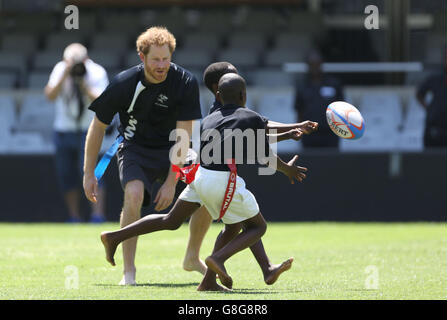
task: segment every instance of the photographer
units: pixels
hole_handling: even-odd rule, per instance
[[[60,185],[70,216],[68,222],[81,222],[80,205],[80,190],[82,179],[82,173],[84,153],[84,146],[87,129],[94,115],[88,108],[91,102],[99,96],[108,84],[108,78],[105,69],[88,58],[87,49],[79,43],[73,43],[66,47],[63,54],[63,61],[58,62],[52,70],[48,83],[44,90],[45,94],[50,101],[55,101],[54,141],[56,149],[55,160],[56,169]],[[105,222],[104,211],[104,191],[100,186],[99,191],[98,202],[92,206],[91,222]]]

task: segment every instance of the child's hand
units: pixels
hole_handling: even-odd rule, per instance
[[[300,182],[301,182],[306,178],[306,174],[305,173],[308,169],[304,167],[296,166],[294,165],[299,156],[295,155],[287,164],[284,171],[283,172],[289,179],[292,185],[293,184],[295,179]]]
[[[303,132],[299,129],[295,128],[290,130],[287,132],[288,139],[292,139],[296,141],[300,140],[302,138],[303,134]]]
[[[301,122],[299,125],[298,129],[302,131],[305,134],[310,134],[314,132],[318,129],[318,123],[316,122],[311,121],[307,120],[308,121]]]

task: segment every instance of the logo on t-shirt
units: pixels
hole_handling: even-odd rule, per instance
[[[136,130],[137,120],[132,116],[131,115],[128,122],[128,126],[125,129],[124,136],[126,140],[130,140],[133,137]]]
[[[159,96],[157,98],[157,102],[154,104],[161,107],[168,108],[168,107],[165,103],[167,102],[168,98],[168,97],[163,94],[159,94]]]

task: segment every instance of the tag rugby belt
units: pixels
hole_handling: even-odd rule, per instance
[[[230,173],[220,212],[218,220],[221,220],[225,214],[231,202],[236,188],[237,169],[234,159],[228,159],[227,164],[230,169]],[[195,175],[200,165],[199,163],[180,168],[176,165],[172,165],[172,169],[176,174],[176,179],[179,179],[189,185],[195,179]]]

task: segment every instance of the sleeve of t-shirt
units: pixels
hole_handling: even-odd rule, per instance
[[[102,122],[109,125],[112,121],[116,113],[120,111],[123,106],[120,97],[120,87],[118,83],[112,81],[101,94],[98,98],[93,101],[89,107],[89,109],[95,112],[98,119]]]
[[[93,91],[96,95],[100,95],[105,89],[108,85],[109,83],[108,76],[106,71],[103,67],[97,66],[96,72],[97,72],[96,76],[92,85],[92,89]]]
[[[65,62],[61,61],[54,66],[49,78],[48,85],[50,87],[55,87],[58,83],[62,77],[65,70]]]
[[[179,113],[177,119],[179,121],[183,121],[194,120],[202,118],[201,110],[200,105],[200,96],[198,83],[195,77],[193,75],[190,80],[187,82],[184,95],[179,109]]]

